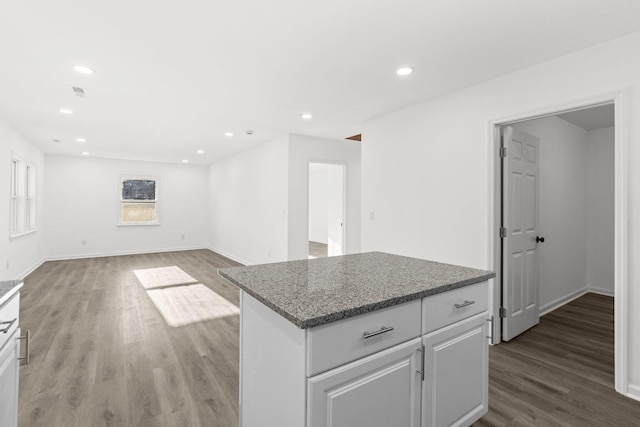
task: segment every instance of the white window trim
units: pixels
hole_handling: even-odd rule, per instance
[[[118,190],[118,218],[116,222],[116,227],[136,227],[140,226],[144,227],[151,226],[157,226],[161,225],[160,219],[159,186],[160,179],[156,176],[151,176],[145,175],[141,176],[131,175],[121,175],[120,178]],[[154,202],[156,205],[156,217],[155,221],[132,223],[122,223],[122,203],[127,201],[122,199],[122,183],[126,180],[151,180],[155,181],[155,198]]]
[[[38,230],[37,225],[37,201],[38,197],[37,184],[37,165],[24,159],[23,157],[12,151],[11,162],[11,168],[9,203],[9,240],[11,240],[34,233]],[[22,216],[22,222],[18,216]],[[29,187],[33,188],[33,193]]]

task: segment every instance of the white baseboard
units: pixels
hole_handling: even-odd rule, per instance
[[[584,288],[573,292],[563,297],[557,299],[540,307],[540,317],[541,317],[558,308],[584,295],[588,292],[588,288]]]
[[[135,255],[139,254],[152,253],[175,252],[195,250],[210,249],[206,246],[196,246],[194,247],[168,248],[158,249],[151,249],[128,251],[120,251],[99,253],[81,254],[47,257],[44,261],[55,261],[75,259],[95,258],[115,256]]]
[[[615,294],[614,290],[607,289],[594,287],[588,287],[587,290],[588,292],[597,294],[602,295],[614,297],[616,295]]]
[[[635,400],[640,401],[640,385],[628,384],[628,386],[627,397],[631,398]]]
[[[249,261],[248,261],[219,249],[212,247],[208,247],[206,248],[221,255],[246,266],[255,264]]]
[[[45,262],[48,260],[44,258],[42,258],[42,259],[31,266],[24,271],[15,278],[15,280],[22,280],[38,268]]]

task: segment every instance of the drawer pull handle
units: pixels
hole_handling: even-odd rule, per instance
[[[0,322],[0,325],[9,325],[2,329],[0,331],[1,332],[6,334],[17,320],[17,318],[14,318],[12,321],[8,321]]]
[[[422,344],[420,349],[419,347],[416,352],[420,352],[421,360],[421,369],[416,371],[421,375],[421,381],[425,382],[424,381],[425,377],[425,344]]]
[[[363,334],[363,339],[367,339],[384,333],[389,332],[394,330],[394,327],[387,327],[383,326],[378,330],[374,332],[370,332],[364,331]]]
[[[457,303],[454,304],[454,306],[456,309],[460,309],[467,306],[471,305],[475,303],[475,301],[465,300],[464,303],[459,304]]]
[[[25,360],[25,364],[29,365],[30,361],[30,330],[26,330],[26,331],[25,335],[17,338],[19,340],[21,340],[26,339],[25,352],[25,356],[23,357],[19,357],[18,360]]]

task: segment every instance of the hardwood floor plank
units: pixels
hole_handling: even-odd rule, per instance
[[[490,365],[489,412],[473,425],[480,426],[640,426],[640,403],[619,394],[614,390],[614,347],[613,298],[594,294],[586,294],[578,299],[544,316],[539,325],[510,341],[490,348]]]
[[[190,426],[237,426],[238,408],[238,344],[239,324],[237,315],[172,327],[168,326],[134,273],[136,269],[177,266],[206,286],[237,306],[239,297],[237,288],[218,276],[217,269],[239,264],[207,250],[46,262],[27,277],[21,295],[21,327],[32,330],[31,365],[22,365],[20,376],[19,423],[20,427],[45,426]]]

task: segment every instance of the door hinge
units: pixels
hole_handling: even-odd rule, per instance
[[[500,237],[502,238],[506,238],[507,236],[507,229],[505,227],[501,227],[500,230]]]
[[[499,312],[499,316],[502,318],[506,318],[506,308],[502,307],[500,307]]]
[[[507,147],[503,147],[505,146],[501,147],[500,148],[499,153],[501,158],[506,158],[507,156]]]

